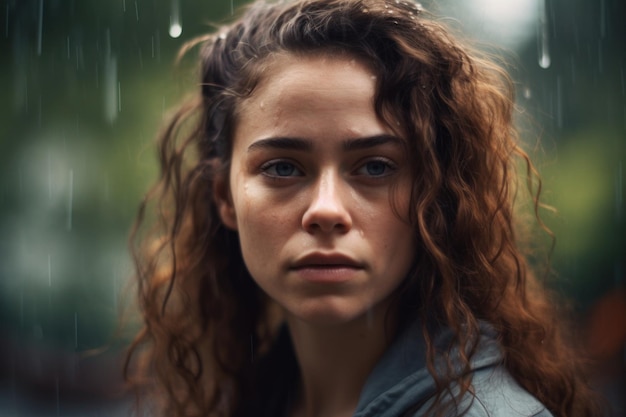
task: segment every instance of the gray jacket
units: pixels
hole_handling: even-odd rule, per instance
[[[433,379],[426,367],[426,349],[419,322],[407,328],[385,353],[368,378],[362,391],[354,417],[411,417],[426,416],[435,387]],[[471,417],[532,417],[551,417],[552,415],[542,404],[515,381],[502,364],[502,355],[493,330],[487,325],[481,325],[482,334],[478,350],[472,358],[472,384],[475,394],[467,393],[462,400],[458,410],[462,411],[467,409],[466,416]],[[437,339],[436,344],[445,343],[450,340],[451,332],[444,330]]]

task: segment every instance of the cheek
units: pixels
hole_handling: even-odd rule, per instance
[[[285,231],[285,221],[284,208],[273,201],[265,190],[252,180],[247,181],[241,177],[232,184],[236,185],[233,189],[233,201],[237,218],[238,232],[243,254],[246,262],[256,259],[268,259],[271,254],[276,252],[278,243]]]

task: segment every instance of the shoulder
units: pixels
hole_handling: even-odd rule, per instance
[[[502,416],[551,417],[552,415],[541,402],[519,385],[503,366],[496,366],[475,371],[472,382],[475,393],[467,416],[485,416],[498,417]],[[473,397],[469,393],[466,397]]]
[[[519,385],[504,367],[500,365],[478,369],[473,372],[472,383],[473,392],[466,393],[462,399],[458,408],[459,412],[465,412],[464,416],[469,417],[552,417],[551,413],[541,402]],[[423,407],[414,416],[423,416],[427,407]]]

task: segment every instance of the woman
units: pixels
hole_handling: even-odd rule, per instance
[[[255,2],[236,22],[200,40],[201,83],[197,99],[178,111],[159,142],[162,177],[142,206],[137,226],[144,224],[144,209],[153,201],[159,216],[151,234],[135,234],[140,307],[146,324],[129,353],[141,357],[137,370],[166,416],[411,416],[432,415],[505,416],[581,416],[594,414],[593,397],[581,376],[579,360],[563,340],[551,301],[528,269],[517,238],[513,202],[517,158],[527,167],[529,184],[533,182],[533,167],[518,144],[512,122],[512,85],[505,73],[453,39],[439,23],[424,17],[419,5],[403,1],[361,0],[300,0],[268,4]]]

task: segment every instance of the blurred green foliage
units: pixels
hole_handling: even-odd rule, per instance
[[[51,346],[75,352],[106,345],[117,324],[120,292],[132,272],[126,242],[139,200],[157,176],[154,139],[166,115],[196,82],[188,60],[178,72],[173,65],[176,52],[183,42],[204,33],[226,18],[242,3],[229,0],[181,2],[182,37],[173,40],[167,33],[175,1],[157,0],[3,0],[1,9],[0,40],[0,118],[0,317],[3,327],[0,341],[15,340],[24,345]],[[581,312],[608,290],[624,285],[625,236],[624,207],[624,158],[626,154],[625,31],[622,20],[626,13],[623,0],[595,2],[549,0],[551,67],[543,70],[537,63],[537,44],[533,39],[515,51],[514,75],[519,87],[519,104],[534,122],[524,131],[530,145],[539,137],[544,152],[534,153],[543,176],[545,201],[558,208],[558,215],[546,215],[547,222],[557,235],[557,247],[553,260],[559,275],[556,285],[576,300]],[[454,8],[454,1],[442,2]],[[437,9],[430,1],[424,5]]]

